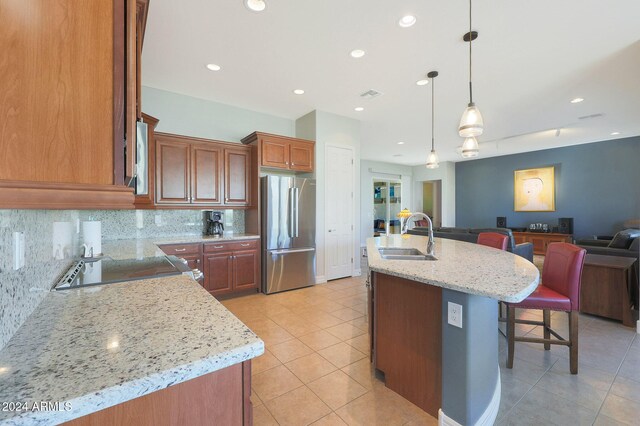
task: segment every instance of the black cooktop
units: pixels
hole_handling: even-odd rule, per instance
[[[175,257],[160,256],[141,259],[115,260],[107,258],[91,262],[82,260],[75,262],[72,266],[59,281],[55,288],[56,290],[82,287],[92,285],[105,284],[182,274],[186,269],[179,259]]]

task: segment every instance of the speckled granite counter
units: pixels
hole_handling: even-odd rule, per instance
[[[440,238],[435,238],[436,261],[385,260],[378,253],[378,247],[400,247],[415,248],[426,253],[427,237],[411,235],[391,235],[367,239],[368,264],[371,270],[437,286],[469,294],[484,296],[507,302],[518,302],[524,299],[537,287],[539,280],[539,271],[534,265],[523,258],[508,252],[470,243]]]
[[[103,241],[102,246],[103,254],[116,260],[125,259],[141,259],[149,257],[162,256],[166,255],[160,249],[157,245],[168,244],[203,243],[212,242],[231,241],[240,240],[259,239],[260,235],[248,234],[241,234],[227,233],[220,237],[197,235],[189,235],[177,237],[167,237],[143,239],[131,239],[111,240]]]
[[[264,352],[264,343],[250,330],[196,282],[185,276],[175,276],[50,293],[7,344],[0,353],[0,402],[50,402],[71,403],[72,411],[20,412],[0,411],[0,424],[58,424],[256,357]]]

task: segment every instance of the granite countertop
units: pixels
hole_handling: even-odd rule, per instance
[[[197,283],[186,276],[174,276],[50,293],[0,352],[0,402],[49,402],[70,403],[72,410],[19,412],[0,410],[0,424],[58,424],[256,357],[264,352],[264,343],[256,335]]]
[[[104,255],[116,260],[133,259],[143,259],[149,257],[165,256],[165,253],[157,246],[165,244],[176,244],[201,243],[242,240],[259,239],[261,236],[253,234],[225,233],[223,236],[217,237],[205,235],[189,235],[173,237],[143,238],[138,238],[115,240],[107,240],[102,242],[102,250]]]
[[[438,260],[434,261],[388,260],[381,257],[378,251],[378,247],[397,247],[416,248],[425,254],[428,238],[424,236],[408,235],[392,235],[367,239],[368,262],[370,270],[465,293],[484,296],[507,302],[520,302],[535,290],[539,282],[540,274],[535,265],[520,256],[504,251],[476,244],[441,238],[435,238],[435,253]]]

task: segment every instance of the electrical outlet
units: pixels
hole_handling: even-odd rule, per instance
[[[25,266],[25,255],[26,249],[25,236],[24,232],[14,232],[14,270],[18,270]]]
[[[462,305],[450,302],[448,302],[448,324],[461,328],[463,327],[462,322],[462,309],[463,309]]]
[[[367,253],[367,249],[366,247],[362,247],[361,250],[361,256],[364,258],[368,257]]]
[[[156,214],[154,218],[156,227],[157,226],[162,226],[162,216],[158,214]]]

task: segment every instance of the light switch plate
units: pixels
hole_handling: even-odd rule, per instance
[[[463,309],[462,305],[451,302],[448,302],[448,324],[461,328],[463,327],[462,314],[462,309]]]

